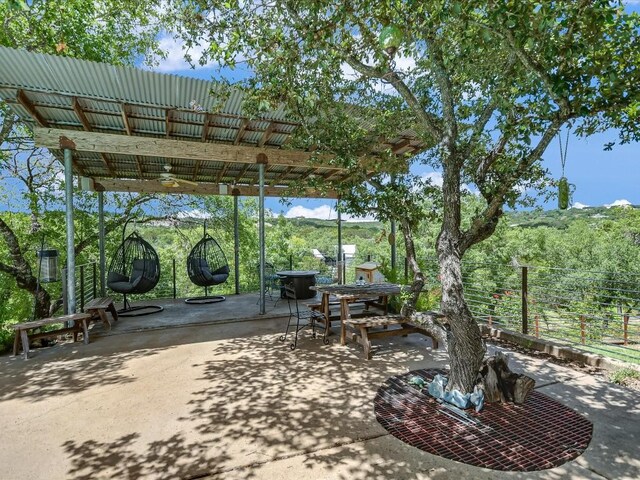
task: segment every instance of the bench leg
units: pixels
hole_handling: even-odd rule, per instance
[[[82,319],[81,322],[83,334],[83,343],[85,344],[89,344],[89,335],[88,331],[87,320],[86,319]]]
[[[111,314],[114,321],[118,321],[118,315],[117,310],[113,302],[111,302],[107,308],[107,309],[110,313]]]
[[[346,328],[345,321],[349,319],[350,316],[349,311],[349,303],[347,299],[341,299],[341,336],[340,340],[342,345],[346,345]]]
[[[364,357],[367,361],[371,359],[371,342],[368,337],[368,327],[364,327],[360,327],[360,330],[361,342],[363,346],[364,350]]]
[[[13,356],[17,356],[18,355],[20,340],[20,332],[18,331],[16,331],[14,337],[13,352]]]
[[[28,337],[27,332],[26,330],[21,330],[20,333],[21,338],[24,357],[25,360],[27,360],[29,355],[29,341]]]
[[[106,313],[105,309],[98,309],[97,312],[103,324],[107,326],[110,331],[111,329],[111,322],[110,322]]]

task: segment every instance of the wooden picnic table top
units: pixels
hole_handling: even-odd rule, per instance
[[[347,284],[341,285],[337,284],[325,285],[317,285],[309,287],[309,288],[322,293],[327,293],[336,297],[337,299],[353,297],[373,296],[396,295],[401,293],[401,288],[399,285],[387,283],[373,283],[364,285],[352,284]]]

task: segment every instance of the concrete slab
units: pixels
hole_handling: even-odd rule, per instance
[[[636,395],[608,384],[591,384],[588,376],[572,375],[569,369],[514,354],[514,362],[539,379],[563,378],[563,383],[544,387],[548,393],[589,416],[594,424],[594,440],[583,456],[556,469],[525,474],[497,472],[469,466],[421,452],[391,437],[374,419],[373,401],[377,388],[387,377],[416,368],[434,368],[446,366],[446,354],[430,350],[428,340],[421,336],[395,337],[381,341],[381,348],[371,361],[364,360],[359,345],[340,346],[335,340],[327,347],[305,331],[295,352],[277,340],[284,327],[283,319],[272,318],[234,323],[212,323],[165,329],[152,329],[97,337],[90,345],[68,344],[41,350],[30,361],[0,356],[0,429],[3,433],[3,446],[0,450],[1,479],[184,478],[334,478],[338,479],[467,478],[639,478],[637,427],[624,426],[638,416]],[[585,401],[574,399],[582,390],[589,396]]]

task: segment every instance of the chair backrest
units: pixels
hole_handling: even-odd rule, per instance
[[[299,309],[297,295],[293,283],[288,283],[283,286],[284,290],[284,294],[289,306],[290,315],[294,315],[299,316]]]

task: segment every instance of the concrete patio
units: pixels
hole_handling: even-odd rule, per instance
[[[202,315],[178,302],[170,302],[163,314],[142,319],[123,319],[109,332],[100,333],[96,327],[90,345],[67,343],[41,349],[28,361],[8,356],[0,357],[0,428],[3,440],[0,451],[1,479],[191,478],[392,479],[594,478],[631,479],[640,477],[640,400],[637,393],[565,367],[513,353],[512,367],[535,378],[540,391],[571,407],[594,422],[592,443],[581,457],[560,467],[539,472],[507,473],[473,467],[422,452],[397,440],[376,422],[372,401],[380,384],[389,376],[419,368],[445,367],[448,361],[445,353],[431,350],[430,340],[420,336],[385,338],[371,361],[364,360],[359,345],[339,346],[334,335],[328,347],[305,332],[295,352],[277,340],[284,327],[284,319],[278,316],[286,306],[282,301],[263,318],[247,317],[230,301],[204,307]],[[256,309],[255,296],[243,302],[247,310]],[[229,309],[244,321],[234,321],[223,312]]]

